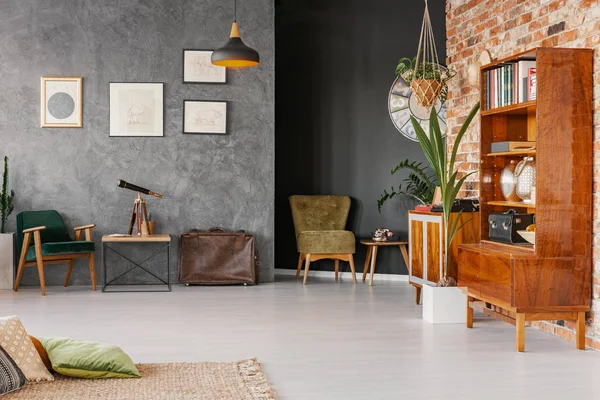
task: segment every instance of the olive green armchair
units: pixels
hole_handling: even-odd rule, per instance
[[[87,258],[89,265],[93,290],[96,290],[96,282],[94,262],[94,256],[95,246],[92,240],[92,234],[91,230],[96,224],[87,225],[74,228],[75,234],[74,240],[71,240],[66,227],[59,213],[53,210],[31,211],[22,212],[17,215],[17,245],[20,250],[19,263],[13,291],[18,291],[23,271],[25,266],[37,266],[39,276],[42,295],[46,295],[46,290],[44,274],[44,264],[68,264],[64,287],[68,285],[74,262],[78,258]],[[81,240],[82,232],[85,232],[85,240]],[[33,233],[34,245],[30,246]]]
[[[355,253],[355,238],[353,233],[345,229],[351,202],[348,196],[300,196],[296,195],[289,198],[292,212],[296,236],[297,248],[299,255],[296,278],[300,276],[303,260],[305,264],[304,279],[302,283],[306,284],[311,261],[323,259],[335,259],[335,278],[338,279],[339,267],[340,260],[349,262],[354,282],[356,284],[356,278],[353,254]]]

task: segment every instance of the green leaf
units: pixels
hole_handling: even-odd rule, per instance
[[[461,140],[469,126],[476,114],[479,110],[480,104],[478,101],[471,110],[469,114],[461,127],[459,132],[456,137],[450,160],[450,164],[449,168],[453,171],[456,157]]]

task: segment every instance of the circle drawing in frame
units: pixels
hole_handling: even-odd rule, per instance
[[[47,107],[48,112],[56,119],[65,119],[71,116],[75,110],[75,102],[72,96],[67,93],[63,92],[57,92],[51,96],[48,100]]]
[[[388,98],[388,111],[393,124],[400,133],[407,138],[414,141],[418,141],[417,137],[409,117],[413,116],[419,123],[427,135],[429,135],[429,113],[425,107],[418,105],[417,100],[412,90],[405,80],[397,76],[390,90]],[[445,136],[447,128],[446,123],[446,103],[442,104],[438,97],[434,106],[438,116],[438,120],[443,136]],[[442,65],[441,69],[446,69]]]

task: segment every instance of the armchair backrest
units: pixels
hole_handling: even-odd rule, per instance
[[[19,253],[21,251],[24,235],[23,230],[39,226],[46,226],[46,229],[40,231],[40,234],[42,243],[51,242],[62,242],[71,241],[66,227],[61,217],[57,211],[53,210],[45,210],[43,211],[25,211],[18,214],[16,218],[17,222],[17,249]]]
[[[304,231],[335,230],[343,230],[345,229],[351,203],[350,197],[346,196],[312,195],[294,195],[289,198],[292,211],[294,226],[296,235]]]

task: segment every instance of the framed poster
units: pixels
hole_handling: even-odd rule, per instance
[[[121,137],[143,136],[152,137],[164,137],[163,111],[163,83],[132,83],[110,82],[109,114],[110,124],[110,136]]]
[[[212,50],[201,50],[183,49],[183,83],[226,83],[226,67],[216,66],[211,63]]]
[[[71,77],[41,76],[41,128],[82,128],[82,77]]]
[[[226,134],[227,122],[227,101],[206,101],[184,100],[183,105],[183,133],[188,134]]]

